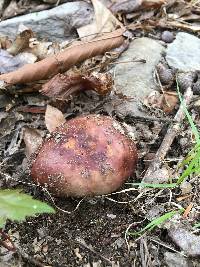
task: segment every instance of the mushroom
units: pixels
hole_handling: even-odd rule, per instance
[[[41,145],[32,161],[31,172],[33,180],[42,185],[46,185],[51,192],[58,196],[62,197],[75,196],[73,197],[90,196],[105,194],[115,191],[120,187],[135,170],[137,161],[137,149],[132,139],[127,135],[125,127],[115,120],[110,117],[101,115],[84,115],[65,122],[54,130],[49,138]]]

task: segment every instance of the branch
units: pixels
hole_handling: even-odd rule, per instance
[[[118,47],[122,44],[125,39],[123,35],[125,31],[124,29],[120,29],[110,33],[107,33],[88,42],[80,42],[73,45],[67,48],[63,51],[53,56],[48,57],[38,62],[32,64],[28,64],[22,67],[15,71],[8,73],[0,75],[0,81],[4,81],[10,85],[26,83],[46,79],[58,73],[64,72],[76,64],[81,62],[87,59],[104,53],[114,48]]]

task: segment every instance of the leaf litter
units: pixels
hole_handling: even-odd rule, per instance
[[[79,42],[75,39],[71,46],[67,46],[71,59],[58,44],[40,40],[29,30],[30,35],[23,37],[19,34],[13,42],[6,38],[1,38],[1,49],[7,62],[0,65],[3,69],[0,78],[7,82],[1,93],[9,96],[12,101],[0,110],[1,137],[1,180],[0,184],[2,188],[20,188],[37,198],[61,208],[53,215],[42,215],[36,218],[29,218],[21,224],[8,222],[5,231],[13,238],[9,231],[19,232],[19,254],[23,257],[17,261],[23,266],[133,266],[134,262],[139,266],[150,266],[147,261],[155,266],[170,266],[165,256],[166,252],[179,253],[180,259],[190,256],[189,263],[198,266],[199,260],[195,258],[200,252],[198,245],[199,230],[192,225],[198,225],[199,201],[198,193],[199,189],[198,175],[185,176],[188,189],[180,189],[176,180],[182,173],[178,165],[195,144],[194,133],[184,118],[186,113],[178,106],[175,71],[167,66],[167,72],[158,66],[157,71],[158,94],[150,95],[143,104],[147,115],[142,118],[117,118],[131,127],[138,147],[140,160],[137,172],[119,192],[110,195],[80,200],[72,199],[57,199],[44,189],[32,183],[26,163],[27,159],[25,155],[34,153],[45,137],[66,119],[82,114],[98,113],[116,116],[115,106],[105,108],[104,103],[108,103],[113,96],[119,101],[124,101],[125,95],[115,95],[115,84],[110,87],[106,95],[99,95],[91,90],[82,90],[75,94],[69,94],[67,100],[51,90],[45,97],[45,100],[40,101],[45,87],[52,82],[51,77],[58,73],[63,73],[69,87],[73,85],[70,79],[74,74],[79,82],[79,88],[83,85],[82,81],[96,73],[98,77],[106,77],[112,74],[113,80],[115,73],[111,71],[116,64],[129,64],[120,62],[120,55],[129,45],[124,46],[124,40],[139,38],[145,35],[163,42],[163,29],[169,29],[175,35],[181,29],[197,35],[199,27],[199,1],[134,1],[134,6],[128,1],[116,1],[105,6],[97,0],[92,2],[95,8],[94,32],[88,24],[79,37],[88,36],[88,31],[91,35],[98,33],[95,39]],[[197,82],[194,78],[184,90],[184,83],[180,77],[180,86],[192,119],[199,128],[198,112],[193,108],[192,86]],[[35,55],[37,62],[22,68],[20,59],[15,65],[16,57],[28,51],[30,58]],[[127,235],[128,231],[143,234],[137,238]],[[150,171],[154,179],[145,183],[145,178]],[[160,211],[150,218],[146,214],[152,214],[156,205]],[[155,180],[156,172],[165,181]],[[69,215],[61,210],[76,210]],[[13,255],[7,262],[14,262],[17,258]],[[130,29],[133,33],[127,37],[126,29]],[[159,121],[157,114],[161,111],[163,115]],[[176,211],[185,209],[183,216]],[[36,97],[35,104],[29,97]],[[4,255],[9,252],[0,248]],[[102,11],[106,14],[102,21]],[[117,25],[123,28],[116,31]],[[115,214],[111,218],[106,214]],[[110,48],[117,48],[109,52]],[[144,163],[147,158],[148,164]]]

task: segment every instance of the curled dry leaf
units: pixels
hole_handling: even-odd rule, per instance
[[[26,83],[35,81],[45,79],[56,74],[60,72],[64,72],[76,64],[81,62],[86,59],[90,58],[97,55],[100,55],[114,48],[119,47],[123,43],[125,39],[124,35],[125,29],[120,29],[113,32],[105,34],[92,40],[88,42],[80,42],[73,45],[67,48],[63,51],[54,56],[50,56],[40,61],[33,64],[29,64],[15,71],[6,74],[0,75],[0,79],[10,84],[15,84]]]
[[[11,40],[8,40],[10,39],[6,36],[0,36],[0,49],[8,49],[11,45],[12,44]]]
[[[94,38],[97,34],[106,32],[110,32],[116,29],[116,26],[121,24],[110,11],[107,7],[102,4],[99,0],[91,0],[94,8],[95,14],[95,18],[94,22],[88,25],[78,28],[77,31],[79,35],[79,37],[83,40],[90,40]]]
[[[48,105],[47,106],[45,114],[45,122],[46,126],[50,133],[51,132],[55,130],[55,129],[66,121],[62,112],[56,108],[52,106]]]
[[[34,35],[32,31],[33,30],[27,29],[25,30],[24,30],[18,34],[15,40],[12,44],[7,50],[10,54],[15,55],[16,55],[20,52],[29,47],[29,43],[30,37],[31,39]]]
[[[176,93],[175,92],[165,91],[164,90],[164,94],[162,94],[157,91],[153,91],[144,101],[144,105],[148,106],[149,107],[160,109],[164,111],[166,113],[170,113],[174,110],[178,103],[178,97]]]
[[[67,99],[69,95],[76,92],[86,90],[92,90],[96,91],[99,95],[104,95],[108,93],[112,90],[113,82],[112,76],[108,73],[98,73],[94,72],[90,74],[85,74],[75,73],[68,75],[58,74],[45,84],[44,84],[42,88],[41,93],[47,96],[52,98]]]
[[[46,58],[48,56],[53,55],[59,52],[60,50],[59,44],[50,42],[39,41],[35,38],[31,38],[29,41],[29,49],[28,47],[27,51],[33,54],[40,60]]]
[[[24,129],[23,135],[23,139],[25,143],[26,147],[26,153],[27,157],[30,157],[33,153],[37,152],[36,151],[42,143],[43,139],[40,131],[36,129],[27,127],[27,128]]]

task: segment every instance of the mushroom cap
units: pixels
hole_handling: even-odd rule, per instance
[[[85,115],[70,120],[59,126],[43,144],[37,153],[37,155],[32,162],[31,173],[33,180],[42,185],[46,185],[50,191],[58,196],[64,197],[71,196],[91,196],[105,194],[112,192],[119,188],[123,183],[135,170],[137,161],[137,151],[134,142],[127,136],[125,128],[115,120],[110,117],[101,115]]]

